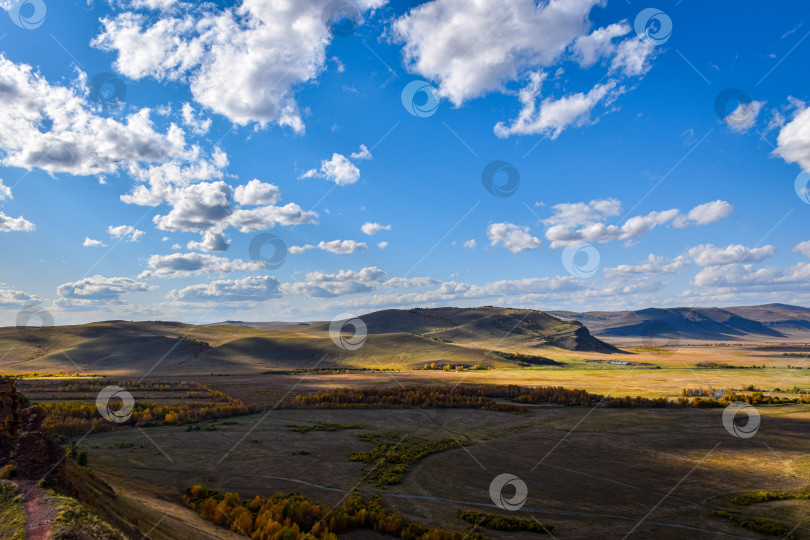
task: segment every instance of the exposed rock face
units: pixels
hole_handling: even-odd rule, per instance
[[[19,420],[20,432],[28,432],[39,431],[45,417],[45,411],[39,407],[28,407],[19,412]]]
[[[27,407],[29,401],[22,395],[17,392],[12,379],[6,379],[0,387],[0,466],[10,463],[17,464],[18,474],[23,478],[38,481],[47,476],[62,474],[65,450],[40,431],[45,415],[44,410],[39,407]]]
[[[41,432],[34,431],[20,434],[16,441],[15,456],[14,460],[18,467],[18,474],[23,478],[35,480],[40,480],[60,468],[64,460],[65,450]]]

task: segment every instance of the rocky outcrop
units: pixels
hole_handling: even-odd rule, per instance
[[[6,379],[0,387],[0,466],[11,464],[17,465],[17,474],[23,479],[38,481],[47,478],[61,475],[64,462],[65,452],[63,448],[54,442],[40,430],[45,416],[44,410],[39,407],[29,407],[27,398],[16,391],[13,379]]]

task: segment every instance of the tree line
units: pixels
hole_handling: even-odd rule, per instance
[[[312,501],[300,494],[279,494],[271,498],[256,497],[242,500],[237,493],[230,492],[223,494],[197,485],[187,490],[183,500],[204,518],[255,540],[337,540],[337,534],[360,529],[365,529],[407,540],[484,540],[479,534],[469,535],[438,529],[431,529],[385,509],[379,496],[375,495],[368,499],[356,492],[350,493],[340,507],[334,508]]]

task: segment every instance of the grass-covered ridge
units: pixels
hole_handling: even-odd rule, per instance
[[[25,540],[26,536],[25,531],[25,514],[22,499],[22,494],[16,486],[11,482],[3,479],[0,483],[0,538],[11,540]]]

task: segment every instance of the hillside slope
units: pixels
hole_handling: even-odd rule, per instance
[[[497,354],[518,352],[538,357],[535,362],[545,363],[543,349],[561,349],[607,353],[618,352],[613,347],[595,338],[579,323],[565,321],[537,311],[496,308],[459,309],[443,308],[432,310],[386,310],[362,316],[369,330],[364,346],[356,350],[345,350],[335,345],[329,334],[329,323],[296,324],[270,329],[257,328],[248,323],[239,323],[196,326],[173,322],[142,322],[108,321],[84,325],[19,329],[14,327],[0,328],[0,350],[6,351],[0,363],[0,371],[8,373],[30,373],[77,372],[127,376],[255,373],[311,369],[412,369],[428,363],[504,367],[516,364],[517,360]]]
[[[504,308],[487,306],[475,308],[416,308],[408,310],[391,309],[369,313],[360,317],[366,325],[369,334],[384,334],[401,332],[414,333],[463,346],[510,350],[525,350],[555,347],[568,350],[607,353],[620,352],[612,346],[593,337],[584,325],[575,321],[567,321],[544,312],[533,310]],[[319,335],[328,332],[329,323],[314,323],[304,332]]]

